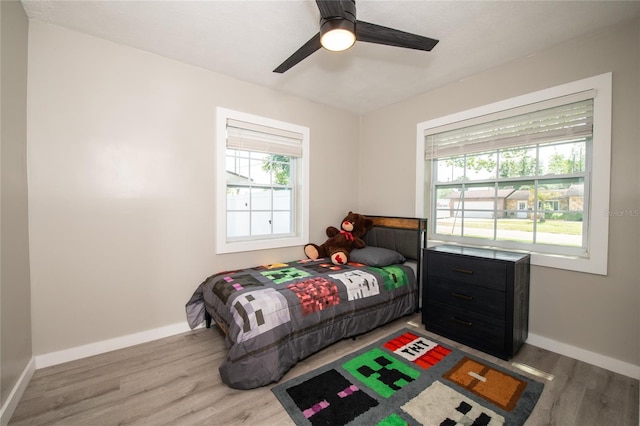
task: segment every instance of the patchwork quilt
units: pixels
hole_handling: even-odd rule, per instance
[[[366,332],[394,319],[415,312],[417,304],[417,285],[414,271],[404,264],[376,267],[355,263],[335,265],[325,259],[311,260],[305,259],[285,263],[266,265],[245,269],[218,273],[207,278],[196,290],[186,306],[187,319],[192,329],[204,322],[206,310],[225,333],[225,341],[229,349],[226,359],[219,368],[222,381],[232,388],[251,389],[277,381],[300,360],[339,340]]]

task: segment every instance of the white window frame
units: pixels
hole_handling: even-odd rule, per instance
[[[288,247],[304,245],[308,242],[309,228],[309,145],[310,133],[309,128],[273,119],[237,111],[221,107],[216,107],[216,231],[216,252],[219,254]],[[302,134],[302,157],[296,159],[296,173],[294,210],[295,234],[283,237],[263,236],[256,238],[249,238],[241,241],[227,238],[227,217],[226,192],[227,188],[226,173],[227,123],[229,119]]]
[[[424,200],[430,200],[428,193],[430,189],[425,174],[425,134],[429,129],[504,111],[523,106],[590,90],[595,90],[594,103],[593,132],[592,163],[590,185],[590,204],[588,208],[589,222],[587,227],[588,237],[587,257],[569,256],[531,252],[531,264],[536,265],[603,275],[607,275],[609,224],[609,213],[612,111],[612,73],[606,73],[501,101],[419,123],[417,127],[416,150],[416,216],[423,217],[432,209],[426,205]],[[429,239],[429,245],[441,244],[443,242]]]

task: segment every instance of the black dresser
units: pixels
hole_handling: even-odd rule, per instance
[[[506,360],[514,356],[528,337],[529,287],[530,255],[525,254],[487,249],[443,245],[425,249],[423,267],[423,290],[422,316],[425,329]]]

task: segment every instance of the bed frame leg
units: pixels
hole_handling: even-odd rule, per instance
[[[211,328],[212,317],[211,316],[208,311],[205,310],[205,322],[206,328]]]

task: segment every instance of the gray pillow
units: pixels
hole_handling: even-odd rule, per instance
[[[349,254],[351,262],[352,261],[370,266],[376,266],[380,267],[385,266],[404,263],[407,259],[401,254],[393,250],[379,247],[367,246],[361,249],[353,249]]]

